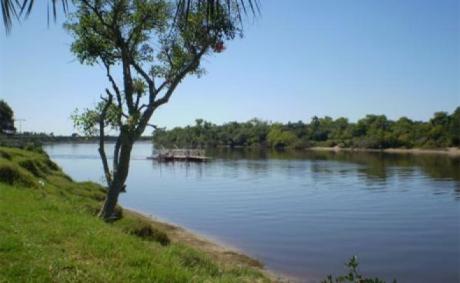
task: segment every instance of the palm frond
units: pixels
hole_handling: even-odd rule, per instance
[[[18,18],[17,8],[18,2],[15,0],[1,0],[2,17],[5,28],[8,32],[11,29],[12,23],[13,18]]]
[[[177,16],[183,16],[188,17],[191,6],[197,4],[206,6],[207,16],[211,20],[220,7],[226,7],[230,11],[232,7],[236,7],[236,12],[241,23],[242,20],[242,13],[247,14],[251,13],[254,15],[260,14],[259,0],[176,0],[177,4]],[[12,24],[14,19],[18,20],[22,17],[27,18],[30,14],[35,4],[35,0],[1,0],[1,6],[3,23],[7,33],[11,30]],[[69,0],[49,0],[48,4],[47,15],[48,23],[50,19],[50,10],[52,10],[52,16],[55,21],[57,17],[57,10],[59,1],[62,5],[62,9],[65,15],[68,10]]]
[[[233,12],[237,13],[238,18],[241,23],[242,21],[242,14],[248,14],[257,15],[260,13],[260,9],[259,0],[177,0],[177,11],[176,18],[182,16],[187,18],[189,14],[190,8],[194,5],[201,5],[206,6],[207,16],[210,21],[214,17],[221,7],[225,7],[229,12]],[[232,10],[234,6],[236,8]]]
[[[35,4],[35,0],[1,0],[2,16],[3,22],[5,29],[7,33],[10,31],[14,20],[18,20],[22,18],[27,18],[30,14]],[[50,10],[52,10],[53,19],[56,20],[57,16],[57,12],[59,1],[62,5],[62,9],[65,14],[68,10],[68,0],[49,0],[48,5],[47,13],[48,23],[50,18]]]

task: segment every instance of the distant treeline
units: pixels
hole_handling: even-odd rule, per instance
[[[403,117],[395,121],[390,120],[384,115],[368,115],[355,123],[349,122],[347,118],[333,119],[327,116],[322,118],[313,117],[309,123],[300,122],[290,122],[286,124],[268,122],[257,119],[253,119],[247,122],[231,122],[218,125],[197,118],[195,125],[182,128],[178,127],[170,130],[157,129],[154,134],[153,139],[155,146],[201,148],[222,146],[227,147],[260,147],[283,148],[303,148],[315,146],[380,149],[389,148],[435,148],[460,147],[460,106],[455,111],[449,115],[447,112],[436,112],[428,122],[416,121]]]
[[[61,135],[57,135],[45,133],[28,132],[24,132],[11,135],[2,135],[0,132],[0,146],[6,146],[13,147],[26,148],[32,146],[40,146],[44,144],[59,143],[95,143],[99,141],[99,136],[82,136],[75,134],[69,136]],[[116,136],[106,136],[105,139],[106,142],[116,142],[117,138]],[[151,137],[141,137],[140,140],[151,140]]]

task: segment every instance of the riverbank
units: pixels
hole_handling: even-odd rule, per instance
[[[452,148],[438,149],[425,149],[415,148],[411,149],[397,148],[377,149],[357,148],[329,147],[312,147],[305,149],[312,151],[320,151],[343,152],[381,152],[385,153],[406,154],[414,154],[418,155],[423,154],[431,154],[446,155],[454,157],[455,156],[460,156],[460,148],[450,147]]]
[[[123,216],[121,220],[108,224],[98,219],[96,215],[104,198],[104,189],[97,184],[88,182],[78,183],[73,181],[66,175],[45,155],[41,153],[11,148],[0,148],[0,212],[2,216],[0,220],[0,281],[11,282],[26,281],[32,278],[38,282],[60,281],[108,282],[273,282],[275,278],[264,270],[260,262],[231,249],[221,246],[174,225],[168,224],[127,209],[122,209]]]
[[[230,266],[235,265],[249,266],[261,272],[262,273],[273,282],[289,282],[293,283],[298,281],[299,279],[276,273],[266,268],[262,262],[247,255],[242,251],[237,248],[208,237],[195,231],[191,231],[185,228],[158,218],[140,211],[130,208],[123,208],[126,214],[149,223],[158,229],[166,232],[171,242],[185,244],[198,250],[202,251],[210,256],[214,260]]]

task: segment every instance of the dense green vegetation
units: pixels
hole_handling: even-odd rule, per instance
[[[0,146],[20,147],[23,148],[29,145],[39,145],[55,143],[95,143],[99,141],[99,137],[89,136],[82,136],[74,134],[69,136],[67,135],[55,135],[52,133],[44,133],[26,132],[22,133],[8,136],[0,134]],[[113,136],[105,136],[105,140],[108,142],[116,142],[117,137]],[[152,137],[144,136],[139,138],[140,141],[150,141]]]
[[[5,133],[14,133],[16,129],[15,130],[14,123],[14,113],[10,106],[3,100],[0,100],[0,134]]]
[[[269,281],[257,270],[241,264],[221,262],[204,252],[170,239],[170,231],[164,231],[154,222],[149,222],[129,212],[124,212],[121,220],[108,224],[96,217],[105,195],[103,188],[96,184],[87,182],[81,183],[74,182],[59,169],[44,153],[4,147],[0,149],[0,248],[0,282],[193,282],[262,282]]]
[[[350,122],[345,118],[333,119],[327,116],[323,118],[313,117],[309,123],[299,122],[283,124],[279,123],[270,123],[256,119],[244,123],[232,122],[221,125],[217,125],[200,119],[196,120],[196,125],[169,130],[159,129],[155,131],[153,139],[156,146],[172,147],[173,146],[198,148],[223,146],[230,147],[244,147],[301,148],[316,146],[381,149],[388,148],[433,148],[456,147],[460,146],[460,106],[453,113],[437,112],[428,122],[416,121],[403,117],[395,121],[390,120],[384,115],[368,115],[354,123]]]

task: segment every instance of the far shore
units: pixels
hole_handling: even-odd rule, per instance
[[[326,151],[339,152],[343,151],[350,152],[381,152],[386,153],[409,154],[413,154],[417,155],[426,154],[435,154],[453,156],[460,156],[460,148],[451,147],[442,149],[426,149],[414,148],[410,149],[400,148],[373,149],[359,148],[344,148],[335,146],[337,147],[312,147],[305,149],[312,151]]]
[[[299,282],[299,279],[278,273],[265,268],[262,262],[247,255],[242,251],[234,247],[196,232],[188,230],[182,227],[151,215],[131,208],[127,208],[123,207],[124,212],[144,220],[150,222],[152,226],[165,231],[172,242],[183,243],[194,248],[202,251],[209,255],[214,260],[227,264],[249,266],[258,270],[275,282],[292,282],[290,283]]]
[[[420,155],[424,154],[431,155],[445,155],[453,157],[457,157],[460,156],[460,147],[434,148],[429,149],[419,148],[391,148],[379,149],[369,148],[347,147],[342,147],[336,146],[332,147],[322,146],[313,146],[298,150],[316,151],[345,152],[372,152],[381,153],[408,154]],[[80,137],[62,136],[52,140],[41,140],[40,138],[36,139],[44,145],[65,144],[90,144],[98,142],[97,138]],[[237,146],[233,147],[227,146],[218,146],[215,148],[254,149],[265,149],[269,150],[271,148],[265,146],[255,147]],[[151,137],[143,137],[137,141],[140,142],[151,142]],[[107,136],[105,141],[110,143],[115,142],[115,137],[111,136]]]

